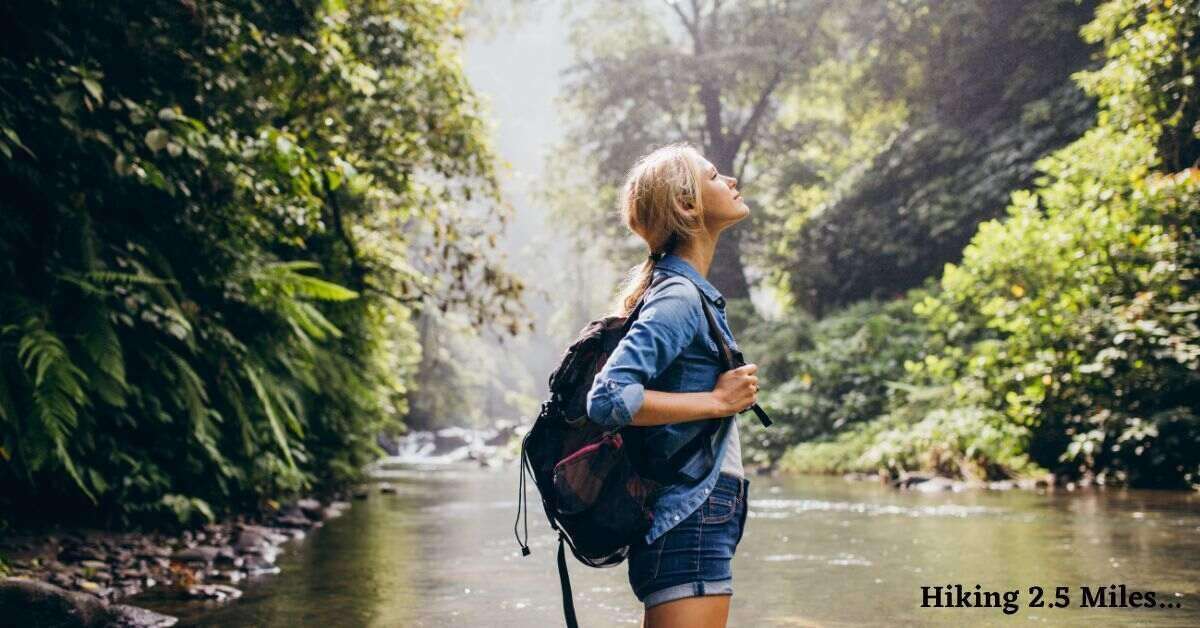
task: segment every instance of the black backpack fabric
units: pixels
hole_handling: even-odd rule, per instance
[[[648,295],[667,277],[664,273],[654,279],[628,317],[611,316],[589,322],[576,336],[549,377],[550,396],[522,441],[519,465],[518,516],[513,530],[523,555],[529,555],[525,473],[533,478],[552,529],[559,533],[558,567],[567,627],[577,628],[565,552],[567,546],[579,561],[591,567],[612,567],[627,559],[631,544],[637,542],[651,526],[655,490],[675,480],[667,471],[678,460],[685,460],[696,448],[706,446],[720,422],[713,421],[668,460],[651,461],[639,451],[639,433],[631,426],[609,430],[587,418],[586,402],[593,380],[639,315]],[[709,328],[721,352],[722,363],[727,370],[743,364],[740,351],[730,351],[703,297],[702,303]],[[752,407],[765,426],[771,421],[757,404]],[[523,511],[525,515],[524,542],[517,530]]]

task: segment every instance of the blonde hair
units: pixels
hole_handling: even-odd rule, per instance
[[[689,143],[681,142],[660,147],[639,158],[627,174],[619,200],[619,211],[624,224],[647,243],[651,253],[669,253],[681,245],[692,241],[703,229],[703,210],[700,187],[703,176],[699,151]],[[615,315],[628,316],[651,282],[654,260],[647,258],[641,265],[631,268],[624,281],[616,302]],[[693,214],[683,210],[688,204],[696,209]]]

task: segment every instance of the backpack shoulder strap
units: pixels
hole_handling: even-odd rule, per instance
[[[708,326],[710,334],[716,342],[723,365],[726,370],[730,370],[737,367],[732,352],[728,346],[717,324],[705,297],[701,294],[701,304]]]
[[[741,366],[741,360],[735,359],[734,355],[725,340],[723,335],[720,331],[712,314],[706,298],[701,294],[701,303],[709,327],[710,333],[716,341],[724,368],[728,370]],[[761,407],[756,403],[750,407],[764,427],[770,426],[773,422]]]

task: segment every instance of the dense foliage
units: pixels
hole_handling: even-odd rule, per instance
[[[789,126],[798,139],[787,150],[786,166],[767,170],[766,219],[758,221],[763,250],[762,261],[796,304],[818,316],[861,299],[897,297],[940,271],[943,263],[956,261],[980,222],[999,216],[1011,190],[1032,183],[1035,159],[1081,135],[1093,118],[1092,104],[1067,77],[1086,63],[1089,47],[1075,33],[1090,15],[1095,3],[1055,0],[1039,2],[919,0],[915,2],[862,2],[843,10],[867,17],[851,20],[843,36],[854,52],[828,60],[828,74],[815,81],[818,95],[829,82],[840,86],[834,106],[848,114],[832,119],[829,106],[813,107],[814,89],[806,84],[794,94]]]
[[[964,251],[961,263],[947,265],[937,292],[910,297],[929,334],[928,346],[911,354],[904,378],[911,394],[892,403],[888,412],[829,441],[799,446],[785,461],[794,468],[814,470],[929,468],[972,475],[1003,476],[1045,467],[1066,475],[1153,486],[1180,486],[1200,480],[1200,395],[1200,336],[1197,273],[1200,268],[1200,105],[1196,80],[1200,49],[1200,4],[1193,2],[1114,0],[1101,5],[1082,33],[1088,41],[1104,45],[1105,64],[1075,77],[1100,106],[1096,124],[1079,139],[1038,162],[1039,178],[1035,188],[1014,193],[1004,219],[984,223]]]
[[[5,516],[97,513],[112,521],[193,520],[290,492],[330,486],[355,477],[382,429],[398,429],[420,344],[411,319],[421,304],[460,309],[513,331],[522,325],[512,309],[522,285],[492,262],[497,188],[477,106],[457,59],[459,2],[180,1],[85,3],[43,0],[5,5],[0,14],[0,260],[0,510]]]

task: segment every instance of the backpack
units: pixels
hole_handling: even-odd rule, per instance
[[[613,567],[626,560],[631,546],[652,526],[653,493],[670,480],[648,470],[639,460],[637,433],[624,428],[605,428],[588,419],[585,403],[595,377],[639,315],[647,296],[666,276],[655,277],[628,317],[610,316],[589,322],[576,336],[549,377],[550,398],[543,403],[535,422],[523,438],[518,464],[520,474],[517,517],[513,531],[524,557],[529,555],[525,473],[533,478],[551,527],[559,536],[557,562],[567,627],[578,628],[564,549],[569,546],[577,560],[591,567]],[[721,352],[722,363],[728,369],[744,364],[740,351],[730,351],[704,299],[700,298],[710,330]],[[681,460],[706,444],[720,422],[713,421],[668,461]],[[757,404],[752,407],[765,426],[772,422]],[[525,513],[524,542],[518,532],[521,513]]]

